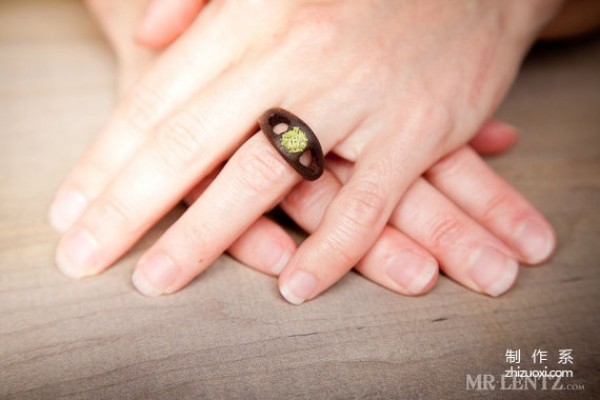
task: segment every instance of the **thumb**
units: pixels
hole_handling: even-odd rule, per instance
[[[144,16],[136,32],[136,40],[141,44],[156,49],[164,48],[175,40],[190,26],[205,4],[207,0],[152,0],[146,11]]]
[[[514,145],[518,138],[518,133],[515,127],[498,120],[490,120],[484,124],[470,142],[470,146],[481,155],[494,155],[506,151]]]

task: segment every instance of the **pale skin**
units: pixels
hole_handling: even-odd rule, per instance
[[[538,211],[485,165],[466,143],[492,113],[506,91],[529,44],[555,11],[548,3],[490,2],[484,7],[472,2],[444,2],[431,9],[427,3],[329,2],[213,2],[205,6],[189,28],[151,66],[123,98],[108,126],[67,177],[51,209],[50,220],[65,233],[57,251],[57,262],[63,273],[75,277],[97,274],[112,265],[148,229],[181,198],[196,199],[183,216],[142,256],[135,269],[134,284],[146,295],[175,293],[208,267],[225,250],[259,270],[279,276],[279,287],[286,300],[296,304],[315,298],[354,267],[366,277],[400,294],[423,294],[434,286],[440,268],[452,279],[473,290],[497,297],[511,287],[518,273],[517,262],[536,265],[550,255],[555,243],[552,229]],[[323,148],[331,154],[325,176],[314,183],[302,182],[261,135],[252,135],[257,116],[271,106],[282,106],[303,117],[318,134]],[[261,215],[277,203],[312,235],[297,249],[285,231]],[[490,141],[507,127],[494,123],[482,127]]]

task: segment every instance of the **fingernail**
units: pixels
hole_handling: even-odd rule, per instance
[[[496,297],[508,291],[515,281],[518,273],[518,265],[515,261],[496,250],[489,247],[485,247],[476,251],[471,258],[471,266],[468,272],[472,280],[481,291],[491,296]]]
[[[526,260],[527,263],[535,264],[541,262],[550,256],[555,246],[555,239],[552,231],[538,223],[530,220],[521,223],[515,232],[514,241],[517,248],[522,257]]]
[[[56,252],[56,264],[59,270],[66,276],[77,279],[86,276],[92,275],[98,272],[98,262],[97,258],[99,249],[99,244],[92,234],[87,229],[78,229],[73,232],[67,234],[60,242]]]
[[[302,303],[313,293],[316,288],[317,284],[316,278],[312,274],[302,271],[295,271],[280,287],[280,293],[290,304],[298,305]]]
[[[273,272],[275,275],[279,275],[292,257],[292,253],[277,242],[265,242],[261,247],[259,255],[262,265]]]
[[[59,232],[64,232],[70,228],[83,212],[87,204],[87,199],[82,193],[74,189],[63,189],[58,192],[56,197],[49,210],[48,221],[53,228]]]
[[[519,129],[514,125],[508,123],[504,121],[497,121],[497,120],[492,123],[491,122],[490,126],[501,134],[504,135],[508,134],[514,136],[518,135]]]
[[[171,258],[163,254],[157,254],[146,260],[141,260],[138,265],[132,276],[132,281],[137,290],[146,296],[155,297],[166,293],[167,289],[175,284],[179,275],[179,270]]]
[[[429,257],[424,257],[411,251],[403,251],[391,257],[388,261],[386,270],[389,277],[400,286],[412,294],[420,294],[426,286],[430,283],[438,269],[436,262]]]

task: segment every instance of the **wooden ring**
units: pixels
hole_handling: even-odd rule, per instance
[[[288,164],[294,168],[304,179],[311,181],[318,179],[322,175],[324,168],[324,158],[321,146],[315,134],[306,123],[289,111],[279,108],[272,108],[263,113],[259,120],[259,126],[269,141],[278,151]],[[281,124],[287,125],[286,130],[280,133],[274,131],[274,127]],[[308,152],[310,155],[310,160],[307,165],[302,164],[301,157]]]

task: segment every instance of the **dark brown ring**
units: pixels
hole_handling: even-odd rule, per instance
[[[261,129],[271,143],[278,151],[287,163],[291,166],[305,179],[311,181],[318,179],[322,175],[324,168],[324,158],[321,146],[319,141],[314,133],[306,123],[289,111],[279,108],[272,108],[263,113],[258,122]],[[308,166],[303,165],[300,160],[301,156],[307,151],[310,151],[311,160]],[[288,125],[287,131],[278,134],[274,132],[274,127],[282,123]],[[286,140],[295,140],[291,146]]]

